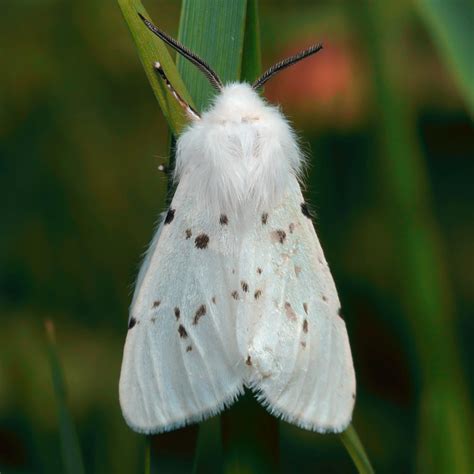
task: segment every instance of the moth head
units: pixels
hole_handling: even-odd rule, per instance
[[[256,125],[266,120],[273,110],[251,86],[250,84],[237,82],[225,85],[219,94],[215,98],[212,105],[203,116],[203,119],[209,120],[210,123],[227,124],[247,124]]]
[[[147,27],[152,32],[180,54],[196,66],[207,78],[212,86],[219,92],[223,92],[225,86],[215,71],[201,58],[179,42],[168,35],[153,24],[139,13],[138,14]],[[260,77],[255,80],[251,87],[256,90],[263,86],[268,80],[282,70],[320,51],[323,47],[321,43],[318,43],[293,55],[278,62],[265,71]]]

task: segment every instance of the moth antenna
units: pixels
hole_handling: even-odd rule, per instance
[[[280,71],[320,51],[324,46],[320,43],[313,45],[308,48],[301,51],[294,55],[280,61],[272,66],[267,70],[253,83],[252,88],[256,90],[261,87],[273,76]]]
[[[218,76],[206,62],[179,42],[168,35],[158,28],[141,14],[138,12],[139,16],[146,26],[152,32],[180,54],[196,66],[208,79],[213,87],[219,91],[223,89],[223,84],[221,80]]]
[[[183,109],[186,113],[190,119],[200,119],[200,116],[196,110],[184,100],[178,92],[174,88],[167,77],[160,63],[155,61],[154,69],[159,75],[165,83],[168,88],[179,104]]]

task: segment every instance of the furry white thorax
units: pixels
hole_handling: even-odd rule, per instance
[[[298,176],[302,166],[303,158],[298,146],[294,132],[278,108],[266,103],[247,83],[234,83],[226,86],[216,98],[212,106],[202,114],[202,118],[191,123],[178,139],[175,175],[175,181],[186,180],[189,189],[196,193],[197,205],[202,204],[212,213],[217,215],[222,212],[239,214],[243,211],[262,211],[275,207],[283,197],[292,176]]]

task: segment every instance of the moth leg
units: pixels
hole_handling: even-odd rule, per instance
[[[154,69],[159,75],[165,83],[168,88],[172,94],[186,113],[188,117],[194,120],[197,120],[201,118],[197,111],[186,102],[174,88],[168,79],[162,67],[161,66],[160,62],[155,62]]]

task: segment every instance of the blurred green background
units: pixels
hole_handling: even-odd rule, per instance
[[[472,396],[474,388],[474,310],[473,129],[472,124],[474,17],[468,1],[444,2],[441,14],[430,1],[353,2],[349,0],[308,2],[263,0],[259,5],[264,67],[315,41],[324,41],[325,51],[272,79],[264,94],[290,117],[311,157],[307,180],[307,197],[316,213],[315,224],[341,296],[359,384],[354,423],[377,472],[472,472],[467,453],[472,447]],[[127,428],[120,414],[117,387],[129,304],[140,259],[152,235],[166,192],[166,178],[156,168],[168,160],[168,130],[139,62],[127,27],[116,2],[40,0],[19,0],[1,5],[0,183],[2,208],[0,245],[0,473],[63,472],[58,423],[43,320],[54,320],[58,350],[68,389],[68,403],[77,427],[86,472],[126,473],[143,470],[144,439]],[[356,472],[336,435],[317,435],[280,422],[280,464],[283,472]],[[198,428],[192,427],[154,438],[152,447],[161,472],[190,472]],[[217,418],[206,423],[199,457],[201,472],[220,472],[219,422]],[[181,3],[162,0],[145,4],[156,24],[176,37]]]

